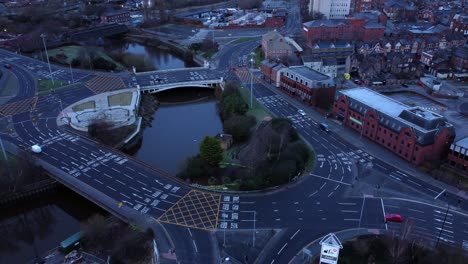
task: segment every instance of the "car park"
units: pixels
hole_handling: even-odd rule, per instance
[[[385,216],[385,223],[390,222],[394,222],[399,223],[403,222],[403,220],[402,216],[398,214],[388,213]]]

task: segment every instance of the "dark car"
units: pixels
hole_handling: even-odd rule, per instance
[[[408,85],[403,83],[402,86],[406,88],[410,87]]]
[[[12,67],[10,64],[6,64],[5,63],[4,68],[9,69],[13,68]]]

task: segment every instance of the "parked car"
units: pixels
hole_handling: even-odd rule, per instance
[[[302,115],[303,116],[305,116],[307,114],[303,111],[305,110],[299,109],[298,108],[298,113]]]
[[[403,220],[402,216],[398,214],[388,213],[385,216],[385,223],[390,222],[395,222],[399,223],[403,222]]]
[[[406,84],[404,83],[403,83],[402,86],[406,88],[410,87]]]
[[[357,85],[361,85],[364,83],[360,80],[356,79],[355,81],[354,79],[354,83],[359,84]]]

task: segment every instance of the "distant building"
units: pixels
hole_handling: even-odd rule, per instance
[[[450,23],[450,30],[455,33],[459,33],[465,35],[463,36],[468,36],[468,15],[464,14],[464,15],[463,15],[458,14],[454,15]]]
[[[455,131],[453,125],[447,122],[445,118],[438,114],[426,110],[419,107],[410,107],[388,97],[366,88],[353,88],[355,89],[342,90],[337,92],[333,108],[334,114],[338,120],[342,121],[344,125],[349,127],[357,131],[363,136],[372,140],[388,149],[409,162],[419,165],[423,164],[431,166],[433,162],[438,162],[447,156],[450,147],[455,137]]]
[[[319,13],[323,14],[325,18],[330,19],[339,19],[343,18],[348,15],[349,15],[350,11],[351,4],[351,0],[310,0],[309,6],[309,10],[310,14]]]
[[[372,40],[381,39],[384,35],[385,26],[374,19],[371,20],[366,17],[348,17],[345,19],[323,20],[314,20],[304,23],[303,24],[303,30],[309,47],[312,47],[314,42],[315,43],[320,40],[354,40],[368,42]]]
[[[454,50],[452,54],[451,61],[451,62],[454,68],[461,71],[466,71],[468,68],[468,47],[461,47],[454,49]]]
[[[126,9],[120,9],[122,10],[118,10],[108,11],[106,12],[101,15],[101,22],[104,23],[129,23],[131,22],[130,11]]]
[[[353,3],[354,1],[354,12],[360,12],[374,10],[380,10],[382,7],[387,1],[388,0],[352,0]]]
[[[326,107],[330,105],[333,101],[333,97],[335,93],[336,87],[334,80],[330,77],[305,66],[296,66],[288,68],[282,70],[280,74],[280,88],[291,96],[299,99],[304,102],[313,106]]]
[[[467,177],[468,175],[468,137],[466,137],[454,143],[450,146],[450,150],[448,155],[449,165],[459,169],[464,172]]]
[[[276,31],[271,31],[262,36],[262,49],[266,59],[278,60],[279,59],[284,61],[295,52],[292,46],[288,44],[284,37]]]
[[[348,72],[350,71],[350,58],[354,51],[354,45],[350,41],[336,40],[338,41],[324,40],[314,42],[308,54],[302,56],[302,60],[304,65],[326,74],[330,76],[328,73],[324,72],[322,67],[324,64],[326,65],[333,61],[328,59],[334,59],[333,62],[336,62],[336,66],[337,74]],[[312,66],[313,63],[316,66]]]

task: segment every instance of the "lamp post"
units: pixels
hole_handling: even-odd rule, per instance
[[[447,201],[447,206],[443,222],[439,233],[437,238],[436,245],[437,248],[439,241],[441,237],[442,232],[444,229],[445,224],[446,222],[447,216],[449,212],[449,202]],[[444,196],[448,201],[447,197],[447,193],[445,191]]]
[[[46,39],[46,35],[47,34],[43,33],[39,36],[42,38],[47,60],[49,69],[51,80],[52,78],[52,84],[55,85],[54,82],[54,77],[53,79],[51,68],[48,54],[46,46],[45,37]]]
[[[256,232],[255,228],[256,224],[256,211],[254,211],[253,227],[253,248],[255,248],[255,238]]]
[[[68,64],[70,65],[70,69],[72,81],[72,85],[74,82],[73,74],[72,69],[71,62]]]
[[[251,75],[250,92],[250,108],[254,107],[253,106],[253,61],[254,63],[253,55],[250,60],[251,64]]]

